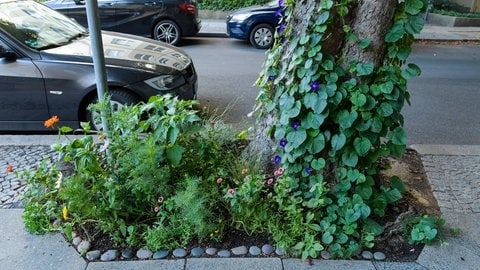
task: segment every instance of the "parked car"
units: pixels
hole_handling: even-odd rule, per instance
[[[279,9],[278,0],[273,0],[262,6],[254,6],[238,10],[227,16],[227,32],[230,37],[233,38],[249,41],[255,48],[264,49],[270,48],[273,45],[275,36],[275,29],[279,22],[280,17],[277,13]]]
[[[62,125],[78,127],[80,121],[89,121],[94,124],[98,123],[87,109],[88,105],[95,102],[97,98],[96,81],[92,60],[90,39],[85,28],[62,14],[34,1],[28,0],[0,0],[0,130],[45,130],[43,124],[45,120],[55,115],[59,117]],[[162,42],[142,37],[113,32],[104,31],[102,35],[108,86],[112,104],[118,106],[144,101],[154,95],[170,93],[184,99],[195,99],[197,94],[197,75],[191,58],[180,49]]]
[[[197,0],[98,0],[98,8],[101,26],[103,30],[115,31],[125,33],[149,37],[174,45],[178,44],[181,38],[185,36],[193,36],[200,30],[201,22],[198,16],[197,4]],[[74,19],[83,26],[87,27],[87,20],[85,4],[85,0],[52,0],[43,3],[46,5]]]

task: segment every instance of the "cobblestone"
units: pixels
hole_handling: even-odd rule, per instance
[[[7,208],[15,208],[23,206],[20,199],[20,194],[24,191],[26,183],[25,184],[25,179],[18,178],[22,171],[36,168],[41,161],[47,158],[51,160],[56,160],[56,152],[49,147],[51,146],[27,145],[23,146],[11,145],[0,146],[0,208],[4,209]],[[13,168],[13,172],[7,172],[7,168],[10,164]]]
[[[436,197],[442,212],[447,211],[452,211],[464,213],[480,213],[480,156],[449,156],[426,155],[422,157],[425,170],[431,183],[432,189]]]

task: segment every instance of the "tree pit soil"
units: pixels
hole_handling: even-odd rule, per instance
[[[387,157],[379,160],[379,167],[384,168],[380,172],[380,178],[388,185],[389,179],[393,176],[398,176],[404,183],[406,190],[403,194],[402,199],[390,205],[386,211],[386,215],[380,220],[376,220],[385,228],[384,234],[378,236],[374,246],[370,251],[374,252],[378,251],[382,252],[387,256],[385,261],[398,262],[411,262],[416,261],[424,246],[423,244],[415,245],[408,244],[408,235],[405,233],[404,226],[410,217],[419,217],[427,214],[431,216],[440,217],[441,213],[437,202],[434,196],[422,162],[421,157],[415,150],[407,149],[405,153],[401,158],[393,157]],[[199,246],[204,248],[213,247],[219,249],[229,249],[240,246],[256,246],[260,247],[266,244],[272,244],[272,240],[266,235],[248,235],[242,232],[236,231],[226,232],[222,242],[202,242],[191,246],[183,247],[188,250]],[[82,230],[75,230],[78,236],[84,238],[88,234],[90,237],[91,245],[90,250],[99,250],[103,252],[110,249],[115,248],[114,244],[108,236],[101,233],[91,224],[85,224]],[[361,259],[359,255],[352,259]]]

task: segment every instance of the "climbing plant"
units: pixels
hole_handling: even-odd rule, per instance
[[[269,222],[269,228],[278,244],[300,254],[303,259],[317,257],[320,251],[328,250],[333,257],[349,257],[362,247],[372,247],[375,236],[381,233],[383,229],[374,219],[384,216],[387,205],[401,198],[400,181],[394,181],[388,186],[380,186],[376,180],[377,172],[375,164],[381,156],[393,155],[401,156],[406,148],[407,137],[403,127],[402,107],[409,99],[407,80],[420,75],[420,68],[413,64],[405,65],[414,39],[413,35],[420,32],[424,22],[418,15],[423,5],[421,0],[393,1],[395,5],[391,26],[384,36],[385,53],[372,46],[373,41],[352,26],[361,1],[347,0],[300,1],[280,0],[278,15],[282,17],[274,47],[269,51],[263,70],[257,83],[261,88],[256,111],[260,119],[266,115],[274,115],[274,122],[267,131],[276,144],[273,162],[284,172],[276,178],[273,197],[279,220]],[[384,54],[381,61],[377,62],[351,57],[352,51]],[[328,40],[338,36],[336,47],[349,49],[332,49]]]

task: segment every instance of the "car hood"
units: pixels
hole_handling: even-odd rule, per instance
[[[106,65],[121,65],[121,66],[148,70],[154,72],[164,71],[166,67],[168,69],[182,70],[186,67],[191,64],[191,58],[183,51],[173,46],[150,39],[126,34],[122,34],[114,32],[102,31],[102,40]],[[45,53],[56,56],[57,60],[63,60],[72,61],[72,57],[76,61],[91,62],[92,52],[89,36],[76,40],[69,44],[42,51]]]
[[[259,13],[271,11],[275,11],[280,8],[278,6],[266,5],[260,5],[256,6],[252,6],[245,8],[238,9],[231,13],[231,15],[235,14],[246,13]]]

